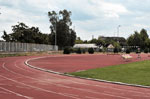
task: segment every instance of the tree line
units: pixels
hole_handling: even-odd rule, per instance
[[[122,37],[101,37],[101,36],[96,39],[95,37],[94,39],[87,41],[88,40],[83,40],[79,37],[78,36],[75,42],[78,44],[82,44],[83,43],[85,44],[90,43],[94,43],[98,46],[101,46],[106,47],[110,44],[112,44],[115,48],[120,49],[123,47],[126,47],[133,51],[136,51],[138,47],[139,49],[140,47],[141,51],[148,50],[150,51],[150,39],[149,37],[146,29],[141,29],[141,31],[140,32],[136,31],[126,39]]]
[[[57,13],[54,11],[52,11],[48,12],[49,21],[50,23],[50,27],[51,33],[49,34],[45,34],[40,31],[38,27],[33,27],[35,26],[30,27],[26,25],[26,24],[22,22],[18,22],[18,24],[13,26],[12,27],[12,33],[9,34],[4,30],[2,37],[6,42],[14,42],[29,43],[46,44],[50,44],[55,45],[55,37],[57,42],[56,42],[60,49],[64,48],[66,46],[73,46],[75,44],[76,36],[76,31],[71,28],[72,24],[71,17],[71,12],[66,10],[61,10],[63,11],[59,11],[59,13]]]

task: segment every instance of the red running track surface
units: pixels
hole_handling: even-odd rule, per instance
[[[59,75],[45,72],[37,70],[30,68],[24,64],[25,60],[32,58],[36,58],[34,57],[13,57],[11,58],[1,58],[0,61],[0,99],[150,99],[150,89],[142,88],[137,87],[125,86],[114,84],[99,82],[69,77]],[[68,59],[72,59],[75,61],[79,61],[74,59],[73,57],[77,58],[81,61],[82,57],[87,58],[87,55],[75,55],[73,56],[65,56],[66,58],[71,57]],[[115,58],[118,57],[119,60],[120,58],[120,64],[122,60],[119,56],[111,56],[110,55],[106,57],[108,58],[106,59],[114,59],[116,62]],[[48,59],[51,59],[55,62],[55,59],[48,57],[50,58],[45,58],[45,64],[47,64],[52,62],[52,61]],[[101,56],[97,55],[93,55],[92,54],[91,59],[97,60],[97,58]],[[41,68],[44,64],[43,62],[44,60],[43,59],[37,61],[38,65],[41,61],[42,66],[40,66]],[[69,71],[65,70],[65,72],[68,72],[76,70],[80,70],[80,68],[76,69],[77,68],[73,69],[74,70],[68,69]],[[92,69],[93,68],[102,67],[99,65],[93,65]],[[106,62],[108,63],[104,65],[106,66],[111,65],[109,62],[103,61],[104,63]],[[59,62],[62,60],[58,60],[59,65],[58,66],[62,63]],[[143,59],[148,59],[144,56],[143,54]],[[57,56],[55,57],[56,59],[62,56]],[[35,64],[36,62],[34,59],[33,64]],[[81,65],[86,64],[84,61]],[[112,66],[113,65],[117,64],[114,62],[113,62]],[[86,62],[90,63],[90,59]],[[138,60],[134,59],[131,61],[136,61]],[[90,64],[89,66],[84,66],[86,67],[90,67],[91,69]],[[62,72],[64,72],[64,69],[62,68]],[[65,61],[61,64],[66,63]],[[58,71],[61,71],[61,70],[58,69]],[[78,66],[77,63],[76,66]],[[71,64],[74,62],[70,63]]]
[[[29,65],[30,63],[31,65],[46,69],[63,73],[68,72],[74,72],[78,71],[91,69],[96,68],[104,67],[109,66],[121,64],[126,64],[132,62],[144,60],[150,59],[147,54],[141,54],[141,58],[139,59],[136,54],[131,54],[132,57],[133,55],[133,59],[130,59],[127,61],[122,58],[121,55],[110,55],[102,54],[90,55],[86,54],[84,55],[67,55],[55,56],[51,56],[43,58],[41,58],[34,60],[29,61]]]

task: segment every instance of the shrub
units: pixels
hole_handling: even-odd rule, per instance
[[[148,53],[149,51],[148,47],[147,49],[146,47],[144,50],[144,53]]]
[[[89,48],[88,51],[89,54],[94,54],[94,49],[93,48]]]
[[[130,52],[131,52],[129,48],[127,49],[126,50],[126,54],[130,54]]]
[[[76,52],[77,54],[81,54],[82,53],[80,48],[78,48]]]
[[[103,52],[103,50],[101,49],[99,49],[99,52]]]
[[[71,53],[71,49],[69,47],[65,47],[67,48],[64,48],[63,54],[70,54]]]
[[[118,53],[118,51],[119,53],[118,48],[114,48],[114,53]]]
[[[84,49],[82,49],[82,53],[85,54],[86,52],[86,50]]]

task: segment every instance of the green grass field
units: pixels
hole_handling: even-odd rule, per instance
[[[101,68],[95,69],[79,72],[69,73],[72,75],[84,77],[94,78],[99,79],[111,81],[124,82],[122,83],[135,84],[149,86],[150,86],[150,61],[143,61],[139,62],[132,63],[126,64],[124,64],[113,66]]]

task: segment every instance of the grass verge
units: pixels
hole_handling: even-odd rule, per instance
[[[126,64],[124,64],[113,66],[101,68],[93,69],[85,71],[69,73],[69,74],[77,76],[92,78],[100,79],[104,80],[120,82],[131,84],[136,84],[141,85],[150,86],[150,61],[143,61],[139,62],[132,63]]]
[[[62,51],[50,51],[46,52],[16,52],[15,54],[15,52],[1,53],[0,54],[0,58],[9,57],[23,56],[34,56],[47,55],[53,55],[62,54]]]

